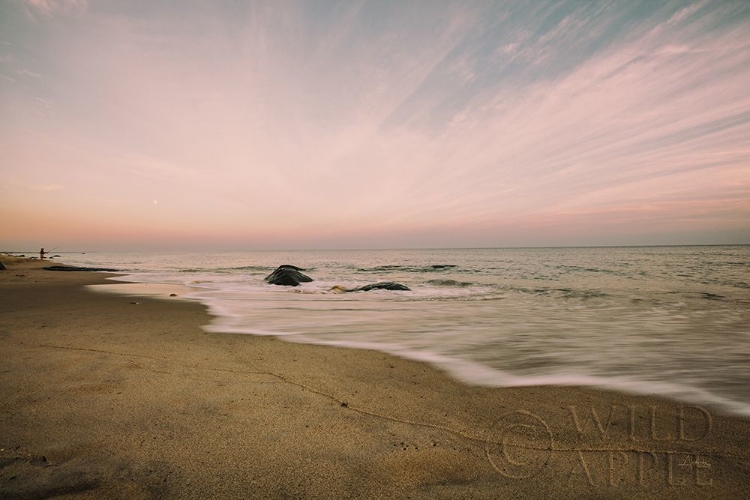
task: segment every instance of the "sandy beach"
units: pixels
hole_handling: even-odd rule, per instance
[[[211,320],[202,304],[170,296],[168,287],[144,297],[94,291],[84,285],[105,285],[110,274],[45,271],[42,262],[0,256],[6,268],[0,275],[0,498],[680,498],[750,498],[750,420],[683,402],[577,387],[482,388],[463,385],[428,365],[376,352],[290,343],[271,337],[209,333],[200,328]]]

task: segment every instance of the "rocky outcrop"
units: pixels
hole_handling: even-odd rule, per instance
[[[117,269],[106,268],[86,267],[56,265],[54,266],[47,266],[43,268],[44,270],[55,271],[63,271],[70,272],[74,271],[91,272],[118,272]]]
[[[265,278],[265,281],[271,284],[283,286],[297,286],[303,282],[313,282],[312,278],[302,273],[305,269],[290,265],[282,265]]]
[[[0,272],[1,270],[5,270],[7,269],[1,261],[0,263]]]

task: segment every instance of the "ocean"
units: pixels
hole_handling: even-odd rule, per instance
[[[307,251],[176,253],[66,253],[61,260],[72,265],[112,267],[126,273],[119,281],[186,285],[192,290],[188,297],[206,305],[215,317],[205,328],[209,332],[278,336],[288,341],[371,349],[434,364],[461,381],[482,386],[517,386],[547,384],[586,385],[646,394],[657,394],[750,417],[750,246],[690,246],[682,247],[630,247]],[[296,287],[271,286],[262,279],[282,263],[302,267],[315,281]],[[408,286],[412,291],[373,291],[338,294],[330,291],[334,285],[353,287],[381,281],[394,281]]]

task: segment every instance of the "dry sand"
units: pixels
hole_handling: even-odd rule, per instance
[[[750,421],[664,399],[574,387],[482,388],[463,385],[431,366],[375,352],[288,343],[275,338],[209,333],[200,328],[210,320],[203,305],[187,301],[98,293],[85,288],[85,284],[105,284],[106,274],[43,271],[40,262],[0,257],[8,269],[0,274],[0,498],[680,498],[750,498]]]

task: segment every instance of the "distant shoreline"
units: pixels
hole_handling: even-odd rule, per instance
[[[250,252],[325,252],[348,251],[430,251],[453,250],[513,250],[556,249],[585,249],[600,248],[604,249],[615,248],[681,248],[704,247],[748,247],[750,243],[719,243],[715,244],[669,244],[633,245],[583,245],[561,246],[514,246],[492,247],[421,247],[399,248],[323,248],[307,249],[303,248],[285,249],[270,248],[270,249],[192,250],[117,250],[55,251],[56,254],[95,254],[99,253],[116,254],[132,254],[142,253],[146,254],[161,253],[227,253]],[[0,250],[0,254],[10,255],[15,254],[28,254],[27,258],[40,251],[4,251]]]

